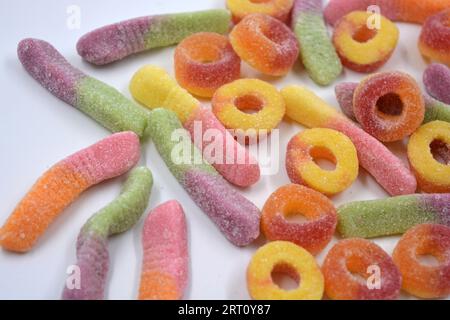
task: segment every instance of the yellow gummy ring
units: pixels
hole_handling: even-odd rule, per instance
[[[247,15],[255,13],[259,13],[266,14],[285,22],[287,21],[294,2],[294,0],[227,0],[227,6],[232,13],[233,14],[234,22],[238,22]]]
[[[322,298],[324,289],[324,278],[313,256],[303,248],[287,241],[276,241],[267,244],[259,249],[252,258],[247,270],[247,284],[250,295],[253,299],[262,300],[319,300]],[[289,291],[281,289],[272,279],[272,273],[274,270],[286,273],[300,281],[298,288]]]
[[[408,144],[408,156],[409,160],[418,180],[418,183],[422,191],[433,193],[443,193],[450,192],[450,165],[438,162],[433,156],[431,148],[431,144],[438,141],[450,147],[450,123],[442,121],[432,121],[422,126],[412,135]]]
[[[321,128],[316,128],[303,131],[292,138],[288,145],[286,160],[286,167],[290,178],[292,182],[305,185],[313,189],[328,195],[334,195],[346,189],[354,182],[358,175],[359,167],[359,163],[355,146],[349,138],[340,132],[331,129]],[[325,159],[333,162],[336,166],[335,170],[330,171],[323,169],[313,161],[316,159]]]
[[[285,114],[286,109],[284,100],[280,93],[275,87],[268,83],[257,79],[241,79],[225,85],[218,89],[215,94],[212,101],[213,111],[216,116],[225,127],[229,129],[240,129],[245,131],[253,129],[258,133],[262,130],[269,132],[278,126]],[[246,110],[252,110],[257,112],[251,114],[244,112]]]

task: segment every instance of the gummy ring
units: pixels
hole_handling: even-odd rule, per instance
[[[216,33],[202,32],[188,37],[181,42],[176,48],[174,57],[175,63],[175,73],[178,83],[192,94],[202,97],[212,97],[214,93],[220,86],[233,81],[240,77],[240,70],[241,60],[234,51],[227,37]]]
[[[252,258],[247,270],[247,285],[251,298],[259,300],[319,300],[323,297],[324,283],[323,276],[313,256],[306,250],[290,242],[284,241],[276,241],[267,244],[257,250],[255,254]],[[295,289],[290,291],[284,290],[274,283],[272,277],[273,272],[285,273],[299,282],[299,286]]]
[[[356,118],[364,130],[379,140],[385,142],[389,142],[401,140],[407,136],[411,135],[423,122],[425,113],[425,105],[422,93],[418,85],[414,79],[405,73],[399,72],[385,72],[371,75],[365,78],[358,86],[355,91],[353,103],[353,110]]]
[[[421,298],[436,298],[448,296],[450,293],[450,228],[444,225],[432,224],[422,224],[414,227],[407,231],[401,238],[393,252],[393,258],[401,273],[403,278],[402,288],[407,292]],[[419,260],[419,256],[433,256],[437,261],[437,265],[426,264]]]
[[[436,160],[433,154],[433,147],[437,147],[441,153],[441,158],[449,160],[450,154],[450,123],[437,120],[428,123],[419,128],[411,137],[408,144],[408,155],[409,161],[418,181],[418,184],[422,191],[430,193],[446,193],[450,192],[450,163],[442,163]]]
[[[368,29],[367,22],[374,14],[363,11],[355,11],[345,15],[337,24],[333,36],[333,42],[339,56],[343,64],[350,69],[359,72],[371,72],[379,68],[386,63],[392,54],[397,44],[399,37],[399,31],[395,24],[383,16],[379,15],[381,24],[379,29]]]
[[[450,66],[450,9],[449,9],[429,17],[424,24],[422,30],[419,40],[419,50],[423,56],[431,60],[443,63]]]
[[[356,149],[351,140],[343,134],[335,130],[323,128],[315,128],[306,130],[298,134],[291,139],[288,145],[286,159],[286,166],[288,174],[292,182],[305,185],[311,188],[327,195],[334,195],[348,188],[354,182],[358,175],[359,163]],[[335,170],[331,171],[323,169],[315,163],[314,159],[325,159],[333,162],[336,166]]]
[[[323,263],[322,270],[325,281],[325,293],[329,298],[339,300],[373,300],[377,299],[384,300],[397,298],[400,292],[401,286],[401,275],[393,260],[381,247],[365,239],[354,238],[340,241],[329,251]],[[363,282],[354,275],[367,280]]]
[[[236,23],[240,22],[244,17],[250,14],[257,13],[266,14],[275,18],[283,22],[287,22],[289,18],[290,12],[294,3],[294,0],[227,0],[227,7],[231,12],[233,16],[233,21]]]
[[[262,211],[261,222],[261,228],[267,239],[272,240],[283,240],[290,241],[304,248],[314,255],[318,254],[330,241],[335,231],[337,220],[337,214],[334,206],[330,199],[318,192],[300,185],[290,184],[280,188],[271,195],[265,204]],[[301,215],[307,218],[306,222],[299,223],[286,220],[290,216],[295,216]]]
[[[230,34],[230,41],[236,53],[245,61],[250,65],[259,71],[265,74],[275,76],[281,76],[287,74],[297,60],[299,53],[299,47],[298,42],[293,32],[283,23],[276,19],[264,14],[252,14],[245,17],[240,23],[235,26]]]
[[[284,100],[279,92],[275,87],[268,83],[257,79],[241,79],[225,85],[218,89],[214,95],[212,101],[212,110],[221,123],[228,129],[239,129],[245,131],[254,130],[257,136],[261,130],[269,132],[278,126],[285,114],[285,105]],[[252,114],[243,112],[247,110],[258,111]]]

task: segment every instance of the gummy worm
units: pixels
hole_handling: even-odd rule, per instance
[[[104,298],[104,294],[109,266],[108,237],[112,235],[125,232],[134,226],[141,216],[147,206],[153,182],[151,171],[145,167],[139,167],[132,170],[127,180],[119,197],[91,217],[82,228],[78,237],[77,244],[77,265],[80,269],[80,279],[81,285],[79,289],[70,289],[66,286],[62,294],[63,299],[88,300],[99,300]]]
[[[146,110],[128,99],[115,89],[108,85],[92,77],[88,76],[74,67],[50,44],[42,40],[34,39],[25,39],[18,44],[18,55],[21,62],[29,74],[45,88],[55,96],[83,112],[112,132],[133,131],[141,138],[145,136],[148,114]]]
[[[38,239],[63,210],[75,200],[86,189],[101,182],[121,175],[128,171],[138,162],[140,155],[139,138],[132,132],[124,132],[115,134],[89,147],[78,152],[59,162],[42,175],[18,205],[0,230],[0,245],[7,250],[19,252],[30,251]]]

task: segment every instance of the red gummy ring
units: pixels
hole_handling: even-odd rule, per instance
[[[181,42],[176,48],[174,57],[175,63],[175,73],[178,84],[193,94],[202,97],[212,97],[215,91],[223,85],[233,81],[240,77],[240,72],[241,60],[234,51],[227,37],[216,33],[205,32],[201,32],[188,37]]]
[[[429,17],[426,21],[422,29],[419,41],[419,47],[420,51],[424,57],[434,61],[440,62],[450,66],[450,9],[448,9]]]
[[[400,272],[389,255],[379,246],[365,239],[354,238],[340,241],[329,251],[322,266],[322,270],[325,280],[325,292],[329,298],[339,300],[384,300],[397,298],[400,292],[401,284],[401,276]],[[369,278],[376,275],[379,271],[378,287],[376,282],[377,278],[369,279]],[[353,275],[355,274],[367,281],[362,281]]]

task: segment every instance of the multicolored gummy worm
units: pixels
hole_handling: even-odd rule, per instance
[[[18,252],[25,252],[31,250],[39,238],[59,215],[68,206],[86,189],[103,181],[122,175],[136,165],[140,157],[140,148],[138,136],[132,132],[125,132],[115,134],[95,144],[72,155],[56,164],[41,176],[17,206],[4,225],[0,230],[0,245],[7,250]]]
[[[222,141],[221,159],[217,154],[204,153],[205,158],[226,180],[235,185],[242,187],[247,187],[256,183],[260,177],[260,168],[257,162],[244,146],[239,144],[225,127],[221,123],[216,117],[210,109],[201,106],[201,103],[191,95],[185,89],[181,88],[173,78],[171,78],[165,70],[155,66],[147,65],[138,70],[133,77],[130,83],[130,92],[135,99],[149,109],[160,108],[164,108],[175,112],[185,129],[189,131],[193,141],[200,150],[205,150],[210,143],[210,139],[204,139],[204,135],[207,133],[215,132],[215,139]],[[198,125],[201,125],[201,132],[196,132]]]
[[[238,246],[245,246],[249,244],[259,236],[260,212],[256,206],[231,187],[218,173],[213,167],[204,161],[200,152],[191,142],[189,132],[184,129],[180,121],[174,112],[164,109],[155,109],[150,114],[149,131],[159,153],[172,173],[194,201],[210,218],[217,226],[229,241]],[[180,145],[184,146],[183,150],[192,150],[188,155],[182,151],[173,153],[174,149],[180,149]],[[175,132],[179,137],[178,142],[172,139]]]
[[[173,200],[161,205],[151,211],[146,219],[142,235],[143,259],[142,269],[139,293],[139,300],[169,300],[182,299],[183,295],[188,283],[189,261],[187,233],[187,229],[185,215],[182,207],[177,201]]]
[[[128,20],[103,27],[95,30],[83,36],[79,41],[77,45],[77,50],[80,56],[89,62],[98,65],[103,65],[120,60],[130,55],[154,48],[169,46],[178,43],[188,36],[200,32],[213,32],[224,34],[228,31],[231,21],[231,16],[229,12],[225,10],[220,9],[185,13],[181,13],[149,16]]]
[[[409,22],[422,24],[430,16],[446,8],[450,7],[450,0],[330,0],[324,11],[325,19],[329,24],[334,25],[340,18],[353,11],[360,10],[367,11],[370,7],[377,6],[380,10],[382,15],[393,21]]]
[[[52,45],[42,40],[34,39],[25,39],[18,44],[18,57],[29,74],[53,95],[83,112],[95,120],[103,126],[113,132],[132,131],[142,138],[145,136],[145,130],[147,126],[148,112],[143,108],[128,99],[115,89],[108,85],[85,74],[71,65]]]
[[[334,81],[342,72],[343,68],[340,60],[329,36],[326,27],[323,17],[322,6],[322,0],[296,0],[292,12],[292,27],[300,44],[300,50],[303,63],[311,78],[319,85],[327,85]]]
[[[423,81],[426,89],[429,94],[434,98],[446,104],[450,104],[450,68],[443,64],[433,63],[428,66],[424,73],[423,77]]]
[[[80,268],[80,277],[81,287],[78,289],[69,289],[66,285],[62,295],[62,299],[85,300],[97,300],[104,299],[109,266],[108,237],[115,234],[122,233],[132,228],[142,215],[148,204],[150,193],[153,183],[153,179],[150,170],[145,167],[138,167],[130,172],[130,174],[119,197],[91,217],[82,228],[78,237],[77,244],[77,261],[76,265]]]
[[[348,82],[344,82],[336,85],[335,90],[336,97],[342,111],[347,117],[355,121],[356,121],[353,109],[353,99],[355,91],[358,86],[358,83]],[[425,114],[423,124],[428,123],[432,121],[439,120],[443,121],[450,122],[450,106],[433,98],[426,94],[424,94],[425,108]]]
[[[432,223],[450,226],[450,194],[416,194],[412,195],[402,196],[378,200],[352,202],[344,205],[338,208],[338,230],[341,235],[346,238],[353,237],[370,238],[402,234],[412,227],[419,224],[426,223]]]
[[[360,165],[367,170],[386,191],[391,195],[395,196],[415,193],[417,186],[417,182],[414,176],[404,163],[398,158],[384,145],[359,127],[308,89],[298,86],[288,86],[281,91],[286,102],[287,114],[291,119],[301,124],[311,128],[320,127],[333,129],[341,132],[348,136],[355,146],[357,151]]]

